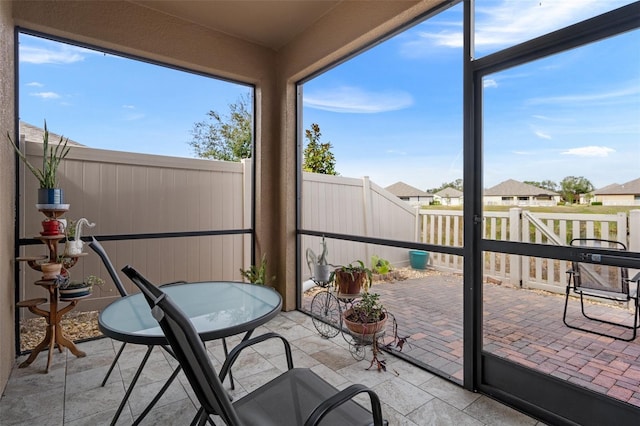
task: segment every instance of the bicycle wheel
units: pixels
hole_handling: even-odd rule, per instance
[[[314,296],[311,303],[311,311],[313,323],[320,335],[326,338],[330,338],[335,336],[339,333],[340,327],[340,322],[341,310],[337,298],[328,291],[321,291]]]

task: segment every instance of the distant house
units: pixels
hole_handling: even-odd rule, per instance
[[[429,205],[434,199],[433,195],[411,186],[403,182],[398,182],[385,188],[388,191],[402,200],[408,202],[411,206]]]
[[[483,202],[485,205],[520,206],[555,206],[560,202],[561,198],[559,193],[527,184],[511,179],[510,179],[484,191]]]
[[[612,184],[604,187],[593,192],[594,196],[593,201],[601,202],[604,205],[612,206],[619,205],[629,206],[640,205],[640,178],[621,184]]]
[[[24,136],[26,141],[42,143],[43,141],[44,129],[26,122],[20,120],[19,125],[19,135]],[[62,136],[64,141],[68,139],[68,146],[85,146],[68,138],[63,135],[60,135],[53,132],[48,127],[49,133],[49,144],[58,144]]]
[[[433,194],[434,201],[446,206],[458,206],[463,204],[463,192],[451,187],[447,187]]]

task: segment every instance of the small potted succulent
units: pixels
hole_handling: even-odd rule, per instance
[[[85,218],[81,218],[76,221],[70,220],[67,227],[65,229],[65,234],[66,238],[64,254],[70,257],[81,255],[83,251],[83,242],[81,238],[82,226],[85,225],[90,228],[94,227],[96,223],[91,223]]]
[[[59,275],[56,279],[56,284],[58,288],[61,298],[67,299],[88,296],[92,291],[94,286],[101,286],[105,283],[103,279],[94,275],[90,275],[83,281],[71,281],[68,276]]]
[[[42,167],[38,169],[28,161],[26,155],[22,152],[7,132],[7,138],[20,158],[36,178],[39,182],[38,199],[38,204],[47,205],[56,205],[64,203],[64,197],[63,190],[58,187],[57,171],[61,162],[68,154],[71,148],[67,146],[68,140],[61,136],[59,142],[52,147],[49,143],[49,133],[46,122],[44,122],[43,145],[43,152]]]

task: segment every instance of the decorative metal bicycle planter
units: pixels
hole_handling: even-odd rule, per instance
[[[320,335],[326,338],[332,338],[341,333],[344,339],[348,343],[350,352],[353,358],[359,361],[365,358],[367,346],[371,346],[373,354],[372,365],[377,361],[379,369],[384,369],[384,361],[378,360],[377,355],[379,349],[390,344],[384,342],[389,318],[393,327],[393,339],[400,351],[407,338],[397,338],[397,324],[394,316],[390,313],[379,303],[377,294],[365,292],[349,293],[342,293],[337,286],[333,285],[333,280],[325,276],[325,280],[320,280],[314,277],[312,279],[317,286],[323,288],[313,297],[310,308],[313,323]],[[371,322],[366,321],[363,316],[372,315]],[[350,318],[356,320],[351,322]]]

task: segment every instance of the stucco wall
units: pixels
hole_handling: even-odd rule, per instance
[[[0,240],[0,349],[0,394],[4,389],[14,361],[15,338],[14,333],[14,255],[13,251],[14,233],[14,170],[15,165],[13,149],[4,140],[0,145],[0,227],[3,236]],[[0,0],[0,139],[4,139],[7,132],[14,135],[14,71],[14,38],[13,25],[11,17],[12,3]]]

